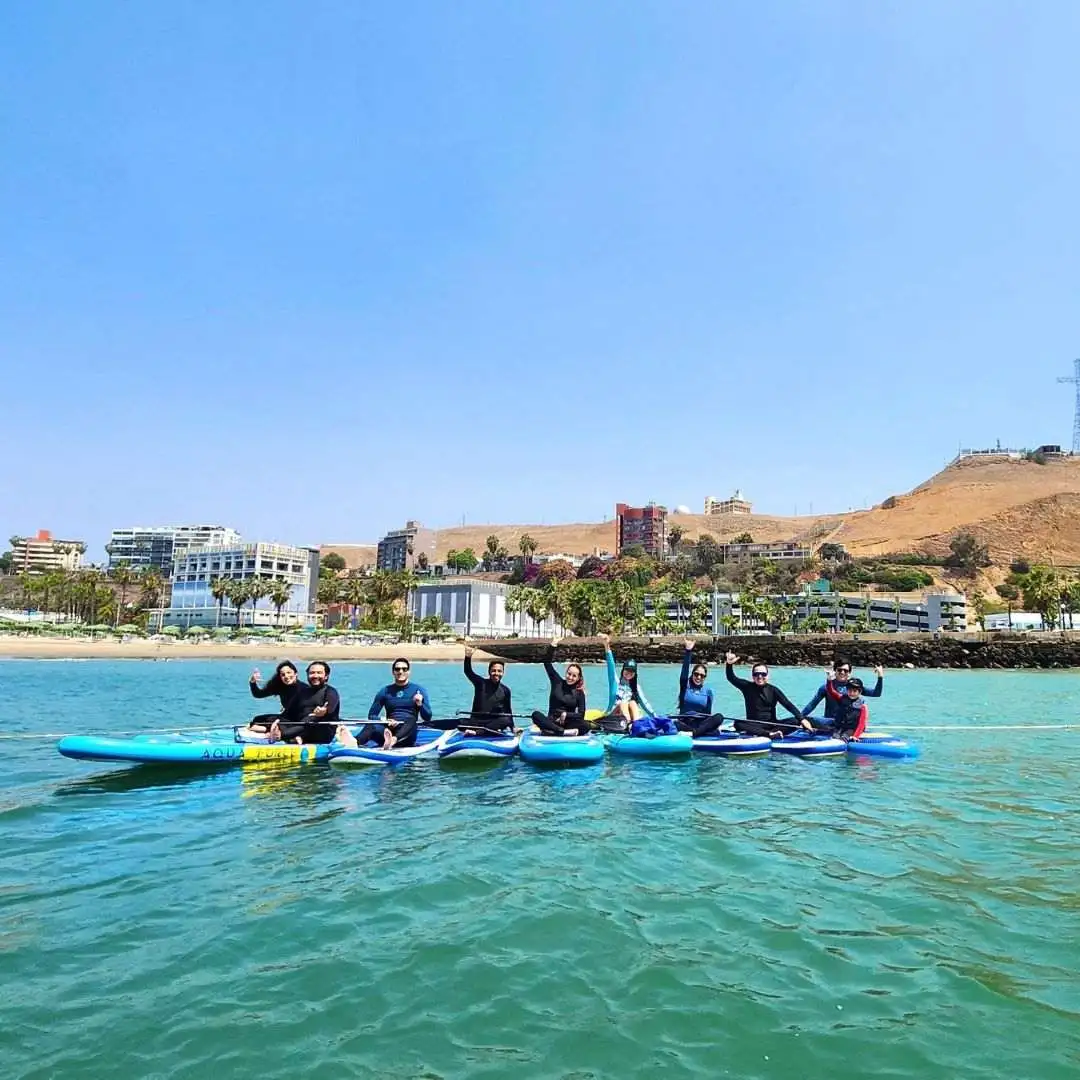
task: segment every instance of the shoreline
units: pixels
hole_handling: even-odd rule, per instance
[[[0,659],[99,660],[131,659],[136,660],[195,660],[218,659],[279,660],[288,657],[307,662],[321,658],[332,664],[336,661],[357,660],[389,662],[404,655],[414,662],[432,661],[461,662],[464,658],[465,645],[458,642],[420,644],[412,643],[361,645],[341,645],[318,642],[278,643],[198,642],[192,643],[164,641],[158,642],[139,639],[126,642],[111,640],[73,640],[61,638],[0,637]],[[490,655],[477,647],[475,654],[478,661],[490,659]]]

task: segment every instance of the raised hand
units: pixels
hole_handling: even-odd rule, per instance
[[[557,635],[552,637],[550,642],[552,649],[557,648],[563,638]]]
[[[261,672],[257,667],[252,673],[249,680],[253,684],[257,684],[261,679]]]
[[[602,643],[606,647],[610,645],[610,641],[611,639],[609,634],[600,632],[597,635],[598,638]]]
[[[413,696],[413,701],[414,705],[418,708],[422,707],[423,703],[423,695],[418,690]]]
[[[732,666],[736,664],[739,658],[734,653],[729,650],[725,655],[725,663]]]
[[[873,669],[874,673],[877,678],[882,678],[884,674],[884,669],[882,664],[876,664]]]
[[[470,659],[473,655],[475,650],[473,646],[469,645],[465,645],[465,657]]]

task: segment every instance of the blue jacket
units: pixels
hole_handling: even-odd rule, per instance
[[[640,678],[635,679],[632,685],[621,680],[618,675],[614,657],[609,647],[605,652],[605,660],[608,680],[609,698],[606,712],[610,714],[620,700],[635,700],[648,716],[656,716],[655,712],[640,688]]]
[[[687,649],[684,653],[679,685],[678,713],[682,715],[712,715],[714,711],[713,704],[713,689],[704,684],[700,689],[690,685],[689,676],[692,665],[692,651]]]
[[[824,714],[825,718],[834,721],[840,718],[846,707],[844,701],[836,701],[827,695],[826,684],[822,684],[815,695],[802,711],[803,716],[809,717],[818,704],[824,699],[825,707]],[[879,675],[873,688],[864,688],[862,697],[882,697],[883,679]],[[847,682],[836,681],[834,685],[842,692]]]

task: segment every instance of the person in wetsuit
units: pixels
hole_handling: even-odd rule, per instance
[[[511,690],[503,681],[505,667],[502,661],[493,660],[488,663],[488,676],[485,680],[474,672],[472,665],[473,646],[465,646],[464,673],[475,688],[469,718],[463,718],[457,725],[460,730],[475,734],[482,732],[500,732],[513,727]]]
[[[246,729],[241,729],[241,734],[250,733],[263,734],[269,731],[271,727],[288,709],[294,697],[302,691],[303,684],[299,680],[298,669],[290,660],[284,660],[278,664],[273,675],[264,686],[260,686],[261,672],[256,668],[252,673],[249,680],[249,689],[252,696],[258,700],[276,696],[279,700],[280,708],[276,713],[255,715],[249,722]]]
[[[304,744],[321,744],[333,742],[335,735],[335,730],[340,723],[340,697],[337,690],[329,684],[330,666],[322,661],[313,661],[307,668],[307,683],[298,683],[299,691],[290,701],[283,713],[271,726],[269,734],[272,741],[279,740]]]
[[[693,650],[696,643],[691,639],[684,641],[684,652],[679,684],[678,711],[675,721],[680,730],[690,732],[693,737],[698,738],[716,734],[720,729],[725,718],[721,712],[714,712],[713,690],[705,684],[708,672],[705,663],[701,661],[693,662]]]
[[[769,668],[764,663],[755,663],[752,668],[752,681],[740,678],[733,673],[737,657],[729,651],[725,657],[725,674],[728,681],[743,694],[746,718],[734,719],[734,726],[737,731],[750,735],[764,735],[774,738],[801,726],[802,714],[778,688],[768,683]],[[783,706],[794,718],[796,724],[778,724],[776,714],[777,704]]]
[[[614,655],[610,647],[610,636],[601,632],[598,636],[604,646],[609,695],[605,715],[600,722],[604,730],[624,732],[644,717],[655,717],[655,712],[639,686],[636,660],[631,659],[624,662],[617,677]]]
[[[833,731],[843,703],[835,701],[828,695],[826,681],[818,690],[815,695],[802,711],[804,722],[802,726],[806,729],[827,733]],[[852,665],[848,660],[838,659],[835,669],[834,684],[842,696],[846,686],[852,675]],[[883,678],[884,670],[881,665],[876,665],[873,670],[876,677],[876,682],[873,688],[867,688],[863,685],[862,697],[881,697],[883,690]],[[824,718],[812,718],[811,713],[823,699],[825,701]]]
[[[560,676],[552,662],[560,639],[556,637],[552,639],[544,666],[550,685],[548,712],[534,711],[531,716],[532,723],[539,729],[542,735],[553,736],[574,736],[587,733],[588,726],[585,720],[586,702],[585,687],[581,665],[575,662],[567,665],[564,676]]]
[[[397,747],[411,747],[416,745],[417,729],[420,721],[429,722],[433,716],[428,692],[419,684],[412,682],[410,677],[411,665],[406,658],[397,658],[392,663],[393,682],[382,688],[376,693],[368,712],[368,723],[363,726],[354,738],[345,726],[337,728],[336,740],[340,745],[354,747],[375,743],[387,750]],[[380,715],[385,711],[385,720],[380,720]]]
[[[856,677],[848,680],[842,687],[831,678],[826,681],[827,696],[837,705],[838,713],[831,732],[838,737],[847,740],[857,740],[865,731],[869,717],[869,709],[863,697],[864,686],[861,680]]]

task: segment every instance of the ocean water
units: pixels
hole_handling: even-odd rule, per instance
[[[239,723],[257,708],[246,692],[247,664],[226,661],[92,662],[0,661],[4,770],[0,786],[0,1074],[6,1078],[455,1077],[1022,1078],[1040,1080],[1080,1076],[1080,730],[1007,730],[1021,723],[1079,723],[1080,673],[904,672],[889,674],[871,726],[903,728],[924,750],[918,762],[870,760],[612,761],[585,771],[540,771],[517,761],[470,769],[421,760],[401,768],[346,774],[321,765],[193,772],[72,762],[56,754],[51,735]],[[390,666],[341,662],[333,673],[349,715],[360,715]],[[467,707],[470,690],[456,665],[416,665],[441,714]],[[545,702],[543,670],[511,666],[508,677],[520,712]],[[642,667],[642,684],[657,705],[674,698],[677,669]],[[773,678],[800,704],[812,695],[821,673],[778,669]],[[738,698],[714,671],[719,707],[734,713]],[[601,704],[602,671],[588,669],[593,704]],[[985,726],[985,730],[939,731],[944,724]]]

